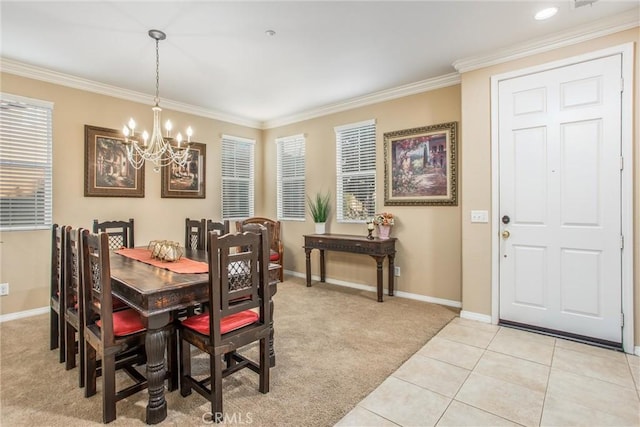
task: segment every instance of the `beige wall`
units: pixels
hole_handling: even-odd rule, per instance
[[[161,186],[160,175],[148,167],[145,172],[145,198],[84,197],[84,124],[116,129],[121,129],[131,116],[135,117],[141,127],[151,128],[152,118],[151,104],[145,105],[8,74],[1,74],[2,92],[54,102],[53,124],[53,218],[55,223],[90,228],[94,217],[102,220],[135,218],[135,243],[140,245],[156,238],[184,242],[184,221],[185,217],[220,219],[220,135],[225,134],[256,139],[256,159],[262,158],[261,131],[220,121],[163,110],[163,119],[170,119],[179,129],[191,125],[195,132],[194,141],[205,143],[207,148],[206,199],[164,199],[160,197]],[[0,298],[0,315],[47,306],[50,271],[50,231],[33,231],[28,232],[3,232],[0,236],[0,281],[10,283],[10,294]],[[256,191],[256,206],[263,205],[262,192]],[[256,175],[262,176],[262,162],[256,161]]]
[[[105,219],[136,218],[136,242],[139,246],[153,239],[183,240],[184,218],[220,218],[220,135],[227,134],[256,139],[256,214],[276,217],[276,137],[304,133],[307,138],[307,193],[330,190],[335,205],[335,126],[373,118],[377,120],[378,191],[378,210],[387,210],[397,214],[398,220],[392,234],[399,238],[396,265],[402,268],[402,276],[396,279],[397,290],[453,301],[461,300],[460,252],[460,207],[383,207],[383,133],[392,131],[452,121],[460,121],[460,86],[454,86],[264,131],[195,116],[163,110],[163,118],[170,118],[178,126],[191,125],[195,131],[194,141],[207,144],[207,199],[161,199],[160,194],[160,175],[148,168],[145,173],[145,198],[127,198],[84,197],[84,124],[119,129],[133,115],[141,126],[150,127],[152,117],[149,106],[8,74],[2,74],[2,92],[54,102],[53,146],[54,166],[54,223],[90,227],[94,218]],[[2,232],[0,248],[0,282],[10,282],[11,295],[0,298],[0,315],[47,306],[50,271],[50,233],[46,231]],[[327,255],[328,278],[369,285],[375,284],[375,262],[369,257],[331,253]],[[304,222],[284,222],[282,227],[285,246],[285,268],[300,273],[305,272],[302,234],[313,232],[313,221],[309,218]],[[328,227],[331,232],[367,234],[363,224],[337,224],[334,215]],[[318,271],[317,254],[314,254],[314,274]]]
[[[265,144],[265,165],[276,165],[275,139],[302,133],[306,135],[306,192],[312,195],[319,191],[331,191],[333,211],[327,226],[329,232],[366,235],[366,228],[364,224],[337,223],[335,214],[336,192],[335,166],[336,150],[334,127],[370,119],[376,119],[377,169],[377,211],[389,211],[398,216],[391,235],[398,238],[397,246],[396,265],[401,267],[401,276],[396,279],[396,290],[459,302],[461,297],[460,254],[460,207],[408,206],[384,206],[383,134],[387,132],[453,121],[460,121],[460,87],[457,85],[441,89],[309,120],[265,131],[263,137]],[[375,285],[375,262],[370,257],[327,252],[327,275],[329,279],[369,285]],[[285,268],[301,273],[305,272],[305,256],[303,248],[303,234],[314,233],[314,224],[308,214],[305,222],[287,221],[282,224],[285,249]],[[276,167],[265,167],[266,202],[265,211],[271,216],[276,216]],[[319,275],[318,252],[313,250],[312,265],[313,274]]]
[[[637,179],[640,162],[637,132],[639,124],[638,113],[640,56],[638,48],[640,33],[637,28],[568,47],[510,62],[462,74],[461,104],[462,108],[462,137],[464,142],[461,149],[462,192],[462,267],[463,283],[462,290],[463,310],[491,316],[491,224],[471,224],[469,218],[471,209],[485,209],[491,211],[491,149],[490,80],[491,76],[630,42],[635,42],[635,52],[634,137],[633,141],[634,153],[633,165],[635,189],[634,200],[634,249],[635,341],[637,346],[640,341],[640,285],[638,281],[638,269],[640,265],[640,232],[637,218],[640,211],[640,186]]]

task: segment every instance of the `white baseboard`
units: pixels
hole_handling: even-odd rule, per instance
[[[44,314],[48,313],[50,308],[47,306],[34,309],[11,313],[3,315],[0,315],[0,323],[13,320]]]
[[[442,305],[457,308],[461,308],[461,302],[459,301],[450,300],[427,296],[401,291],[395,291],[394,296]],[[327,278],[326,283],[372,292],[377,292],[377,288],[373,286],[365,285],[339,280]],[[289,270],[285,270],[285,274],[297,277],[306,278],[306,274]],[[320,280],[320,276],[312,275],[312,280],[318,281]],[[384,291],[389,292],[386,287]]]
[[[471,320],[478,321],[486,323],[492,323],[492,317],[489,315],[462,310],[460,313],[460,317],[463,318]]]

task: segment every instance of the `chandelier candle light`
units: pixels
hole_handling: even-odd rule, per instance
[[[140,169],[146,161],[151,161],[154,165],[154,171],[158,172],[161,167],[167,166],[173,163],[179,166],[186,166],[192,133],[191,126],[186,129],[187,141],[183,146],[183,138],[181,133],[177,134],[175,140],[171,136],[172,124],[168,119],[165,125],[166,137],[162,137],[161,122],[161,109],[159,105],[159,40],[166,40],[166,34],[159,30],[151,29],[148,33],[151,38],[155,40],[156,46],[156,91],[154,101],[156,105],[152,108],[153,114],[153,127],[150,139],[147,131],[135,135],[136,122],[131,118],[123,128],[128,160],[134,168]]]

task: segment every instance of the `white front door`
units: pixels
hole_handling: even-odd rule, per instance
[[[504,320],[621,344],[621,287],[621,54],[501,81],[498,86],[499,136],[499,208],[501,237],[499,275],[499,318]]]

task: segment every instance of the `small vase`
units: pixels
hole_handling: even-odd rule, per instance
[[[384,240],[389,239],[390,232],[391,230],[391,226],[389,225],[377,225],[378,231],[378,238]]]
[[[325,234],[326,230],[326,222],[321,222],[323,223],[315,223],[315,234]]]

